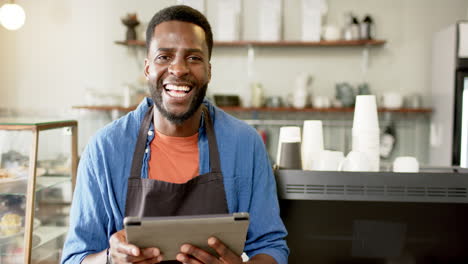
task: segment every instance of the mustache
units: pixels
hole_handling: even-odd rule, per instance
[[[183,77],[181,78],[174,77],[170,78],[167,78],[163,80],[162,79],[159,83],[160,86],[163,86],[164,83],[185,83],[190,85],[191,86],[195,86],[196,81],[189,77]]]

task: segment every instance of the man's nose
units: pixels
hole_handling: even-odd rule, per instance
[[[170,74],[172,74],[176,76],[182,76],[188,73],[189,71],[189,69],[186,61],[182,59],[175,59],[177,60],[173,60],[168,69]]]

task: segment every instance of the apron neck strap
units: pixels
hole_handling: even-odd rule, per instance
[[[146,143],[149,129],[153,118],[154,106],[153,104],[148,110],[145,115],[139,130],[138,136],[134,152],[132,163],[130,178],[141,178],[141,170],[143,162],[143,159],[146,147]],[[202,111],[204,114],[204,120],[206,132],[208,140],[209,154],[210,169],[212,173],[221,173],[220,161],[216,138],[211,118],[208,110],[206,106],[202,103]]]
[[[202,106],[202,110],[204,114],[204,119],[205,127],[209,145],[209,156],[210,168],[212,173],[221,173],[221,169],[218,149],[215,132],[214,133],[214,129],[208,108],[203,104]]]
[[[154,103],[148,110],[145,115],[141,125],[140,124],[139,132],[134,152],[132,163],[130,178],[141,178],[141,171],[144,155],[148,133],[153,117]]]

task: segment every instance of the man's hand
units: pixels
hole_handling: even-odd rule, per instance
[[[130,263],[141,264],[150,264],[162,262],[163,258],[158,248],[152,248],[140,249],[134,245],[126,243],[126,235],[125,230],[120,230],[112,235],[109,241],[110,245],[109,251],[109,255],[112,264],[126,264]]]
[[[207,264],[222,263],[237,264],[242,263],[242,258],[236,254],[232,251],[219,240],[214,237],[210,237],[208,240],[208,245],[216,251],[220,257],[218,258],[203,250],[192,245],[186,244],[182,245],[180,249],[180,253],[176,256],[177,260],[183,263],[192,264]]]

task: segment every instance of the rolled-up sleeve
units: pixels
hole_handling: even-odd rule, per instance
[[[256,140],[255,147],[251,198],[250,205],[250,223],[248,237],[245,248],[246,253],[250,257],[260,254],[267,254],[273,257],[279,264],[283,264],[287,263],[289,252],[285,239],[287,232],[280,216],[275,180],[266,151],[263,144],[260,140]]]
[[[100,188],[98,167],[95,163],[97,158],[93,156],[92,148],[88,147],[83,153],[78,170],[77,183],[75,189],[70,216],[70,226],[64,246],[63,250],[61,263],[80,263],[87,255],[101,251],[108,247],[108,217],[105,211],[103,196]]]

